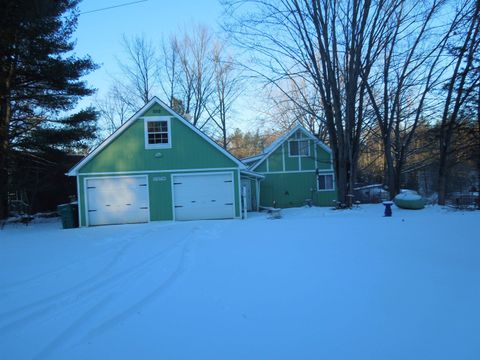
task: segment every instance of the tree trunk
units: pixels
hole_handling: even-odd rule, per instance
[[[6,96],[2,96],[0,106],[0,219],[8,218],[8,160],[9,140],[8,131],[11,112],[10,103]]]
[[[477,109],[477,123],[478,127],[477,132],[477,143],[478,147],[477,148],[478,152],[477,157],[477,177],[478,181],[477,188],[477,192],[478,196],[477,201],[477,209],[479,209],[480,211],[480,86],[478,90]]]
[[[438,194],[438,205],[445,205],[446,203],[447,171],[448,171],[447,164],[447,150],[445,147],[440,153],[439,165],[438,178],[437,188]]]

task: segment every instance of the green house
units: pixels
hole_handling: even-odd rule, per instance
[[[260,205],[267,207],[278,207],[282,208],[304,206],[307,202],[317,206],[330,206],[337,198],[336,183],[332,164],[332,154],[330,149],[302,126],[298,125],[275,141],[260,154],[242,160],[252,171],[266,176],[260,183]]]
[[[258,208],[259,196],[259,181],[264,177],[248,169],[245,165],[157,98],[154,98],[125,123],[114,133],[69,171],[68,176],[76,176],[80,226],[87,226],[111,224],[135,223],[162,220],[184,220],[241,218],[248,203],[252,209]],[[245,197],[248,183],[248,199]]]

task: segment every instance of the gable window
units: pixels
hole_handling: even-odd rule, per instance
[[[334,179],[333,174],[321,174],[317,176],[318,190],[321,191],[329,191],[334,190]]]
[[[305,157],[310,155],[310,150],[309,141],[307,140],[292,140],[290,141],[289,142],[289,156],[300,156]]]
[[[153,118],[145,119],[145,148],[167,148],[171,147],[170,119],[167,117],[157,118]]]

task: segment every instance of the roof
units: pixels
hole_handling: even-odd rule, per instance
[[[247,169],[239,171],[243,175],[244,175],[256,178],[264,179],[265,177],[264,175],[257,173]]]
[[[242,159],[242,161],[249,163],[250,162],[257,161],[249,170],[254,170],[269,156],[289,138],[293,135],[296,131],[301,130],[306,136],[312,140],[319,146],[331,155],[331,149],[324,143],[318,139],[301,125],[302,124],[298,124],[281,136],[264,149],[263,152],[257,155]]]
[[[241,170],[246,169],[246,165],[226,150],[219,145],[203,132],[197,128],[181,115],[176,112],[157,97],[154,97],[139,110],[127,121],[123,124],[113,133],[108,137],[97,147],[71,169],[70,169],[66,175],[71,176],[77,176],[80,168],[90,161],[96,155],[121,134],[134,122],[143,115],[144,112],[153,105],[157,104],[163,107],[168,112],[175,117],[221,152],[226,156],[237,164]]]
[[[258,160],[263,157],[263,153],[258,155],[246,157],[241,159],[242,162],[247,163],[253,162]]]

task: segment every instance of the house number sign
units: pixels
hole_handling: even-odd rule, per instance
[[[166,177],[164,176],[160,176],[156,177],[153,177],[153,181],[157,182],[161,182],[166,181]]]

